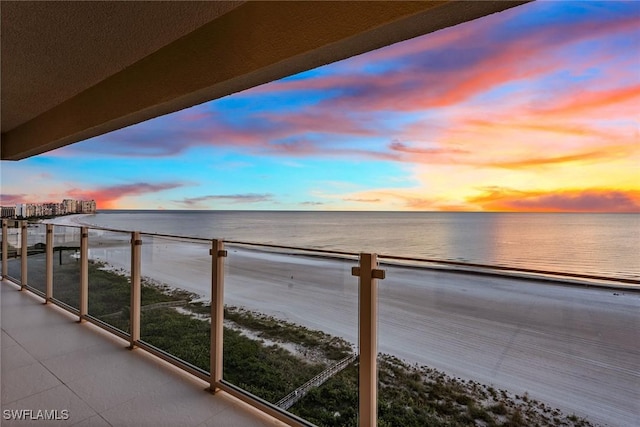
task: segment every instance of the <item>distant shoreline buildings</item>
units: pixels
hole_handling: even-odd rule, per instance
[[[77,214],[96,213],[96,202],[93,200],[85,200],[65,199],[60,203],[51,202],[43,203],[23,203],[12,206],[1,206],[1,218],[12,218],[21,219]]]

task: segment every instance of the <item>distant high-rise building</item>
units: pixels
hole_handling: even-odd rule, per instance
[[[51,202],[43,203],[25,203],[17,204],[15,208],[11,207],[3,208],[2,215],[4,218],[6,213],[6,217],[26,218],[37,217],[54,216],[79,213],[95,213],[97,208],[95,200],[83,200],[65,199],[60,203]]]
[[[27,216],[27,204],[17,204],[16,207],[16,217],[19,218],[26,218]]]
[[[3,218],[14,218],[16,215],[16,207],[14,206],[3,206],[0,208],[1,212],[0,216]]]
[[[73,213],[77,213],[77,200],[69,199],[64,199],[63,202],[64,208],[66,213],[69,214]]]

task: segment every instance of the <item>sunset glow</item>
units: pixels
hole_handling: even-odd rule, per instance
[[[97,200],[98,209],[449,210],[468,211],[603,212],[640,212],[640,2],[537,2],[348,59],[101,136],[19,162],[2,162],[2,206],[23,202],[59,201],[66,197]]]

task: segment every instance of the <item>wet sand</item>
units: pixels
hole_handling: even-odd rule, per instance
[[[597,423],[614,426],[640,426],[640,292],[554,284],[544,282],[386,266],[386,279],[379,282],[379,351],[392,354],[411,362],[436,368],[454,376],[477,381],[518,394],[528,393],[530,397]],[[355,262],[268,253],[230,247],[225,266],[225,304],[244,307],[357,342],[357,279],[350,274]],[[156,238],[146,240],[143,246],[142,275],[209,297],[211,262],[206,244],[191,244]],[[128,270],[129,248],[102,248],[92,245],[91,256],[105,260],[115,267]]]

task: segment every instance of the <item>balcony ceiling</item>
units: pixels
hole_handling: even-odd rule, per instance
[[[149,119],[384,46],[510,8],[527,1],[325,2],[124,1],[52,2],[3,0],[0,4],[1,20],[1,159],[19,160]]]

